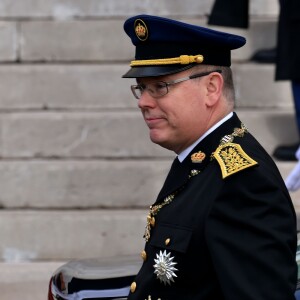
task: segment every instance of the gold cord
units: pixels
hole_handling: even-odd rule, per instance
[[[159,65],[179,64],[184,64],[198,63],[198,64],[203,62],[204,58],[202,55],[188,56],[190,55],[181,55],[180,57],[161,59],[140,60],[137,60],[131,61],[130,67],[138,66]]]

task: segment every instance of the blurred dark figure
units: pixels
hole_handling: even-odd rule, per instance
[[[297,160],[295,154],[300,144],[300,75],[299,71],[300,67],[300,0],[279,0],[280,9],[277,32],[277,44],[275,49],[263,49],[258,51],[252,56],[251,60],[260,63],[276,63],[276,67],[275,80],[290,80],[294,103],[296,121],[298,132],[298,140],[292,145],[279,145],[274,151],[273,155],[277,160],[293,161]],[[249,28],[249,0],[216,0],[213,6],[208,20],[208,24],[213,25],[242,28]]]
[[[280,8],[277,36],[277,48],[276,71],[275,80],[290,80],[294,103],[296,121],[298,132],[298,140],[294,145],[278,146],[274,152],[274,157],[280,160],[293,161],[297,160],[295,155],[300,143],[299,141],[300,131],[300,75],[299,71],[300,67],[300,39],[299,41],[300,33],[300,0],[279,0]]]
[[[249,26],[249,0],[215,0],[210,14],[208,18],[208,24],[211,25],[224,26],[228,27],[243,28],[247,29]],[[276,57],[276,48],[269,49],[261,49],[254,53],[251,60],[259,63],[275,63]]]
[[[208,20],[208,24],[213,25],[242,28],[248,28],[249,24],[249,0],[215,0],[211,13]]]

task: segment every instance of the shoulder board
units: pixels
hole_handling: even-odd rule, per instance
[[[215,157],[219,164],[222,172],[222,177],[223,179],[227,177],[244,169],[257,165],[258,163],[247,155],[239,144],[231,143],[226,143],[219,146],[213,154],[213,157]]]

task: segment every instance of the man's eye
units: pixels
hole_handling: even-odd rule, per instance
[[[156,84],[155,82],[155,89],[157,90],[161,90],[165,89],[165,83],[161,82],[157,82]]]
[[[144,90],[146,89],[146,85],[144,84],[140,84],[138,85],[139,89]]]

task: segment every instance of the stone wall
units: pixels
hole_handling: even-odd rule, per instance
[[[122,28],[124,20],[128,17],[139,13],[156,14],[204,25],[213,1],[177,0],[154,1],[80,0],[1,0],[0,7],[0,204],[0,257],[3,261],[66,260],[75,257],[83,257],[113,255],[138,252],[143,243],[142,236],[147,208],[157,195],[174,154],[151,143],[148,138],[148,133],[129,88],[132,80],[120,78],[128,68],[128,62],[133,58],[134,50]],[[230,30],[234,33],[245,35],[248,40],[247,46],[235,52],[233,57],[238,100],[237,107],[249,122],[262,140],[268,135],[267,148],[274,145],[286,114],[290,117],[291,101],[288,88],[284,83],[276,85],[273,80],[274,65],[261,66],[259,73],[256,65],[248,62],[255,49],[274,46],[276,41],[276,23],[278,8],[276,0],[262,1],[251,1],[251,25],[249,30]],[[292,125],[288,134],[283,137],[284,142],[294,139],[295,131]],[[265,109],[274,109],[270,114],[265,118]],[[269,136],[268,129],[274,127],[274,133]],[[280,117],[277,123],[274,115]]]

